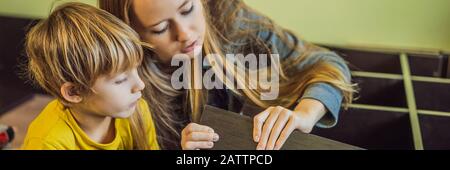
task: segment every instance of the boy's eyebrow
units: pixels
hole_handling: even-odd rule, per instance
[[[162,20],[159,22],[158,23],[147,26],[147,28],[153,27],[158,25],[167,20],[168,19],[163,19],[165,20]],[[179,10],[183,7],[189,2],[192,0],[186,0],[182,3],[183,4],[179,6],[178,10]]]

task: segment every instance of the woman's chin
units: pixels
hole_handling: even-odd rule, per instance
[[[203,48],[200,44],[198,47],[197,45],[193,52],[191,56],[191,59],[196,58],[200,58],[202,54],[202,50]]]
[[[181,53],[183,54],[190,59],[191,59],[198,58],[196,59],[200,58],[202,53],[202,48],[203,50],[202,46],[196,46],[195,49],[187,53]]]

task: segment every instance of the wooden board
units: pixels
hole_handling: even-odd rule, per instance
[[[256,149],[257,143],[253,142],[252,137],[252,133],[253,123],[251,118],[246,116],[242,116],[238,114],[210,106],[205,106],[204,112],[203,112],[200,123],[211,127],[220,135],[220,140],[215,145],[213,149],[218,150],[252,150]],[[284,150],[361,150],[361,148],[328,139],[314,135],[302,133],[298,131],[294,131],[290,136],[282,148]]]

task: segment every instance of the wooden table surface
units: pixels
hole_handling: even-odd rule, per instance
[[[205,106],[205,110],[203,112],[200,123],[211,127],[220,135],[220,139],[214,146],[213,150],[255,150],[257,145],[252,138],[253,121],[250,117],[227,111],[211,106]],[[306,134],[299,131],[294,131],[290,136],[282,148],[282,150],[361,150],[362,148],[346,144],[310,134]]]

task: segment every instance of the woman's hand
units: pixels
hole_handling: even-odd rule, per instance
[[[326,109],[324,105],[320,102],[316,100],[312,99],[303,99],[297,106],[293,111],[280,106],[274,107],[270,107],[264,111],[255,116],[254,119],[253,138],[255,142],[258,142],[257,149],[260,150],[279,150],[283,145],[288,138],[291,133],[295,130],[299,130],[305,133],[310,133],[317,121],[318,121],[326,114]]]
[[[209,149],[213,147],[215,141],[216,143],[219,139],[219,134],[215,133],[213,129],[207,126],[201,125],[194,123],[190,123],[182,130],[181,139],[181,145],[183,150],[192,150],[205,149]]]

